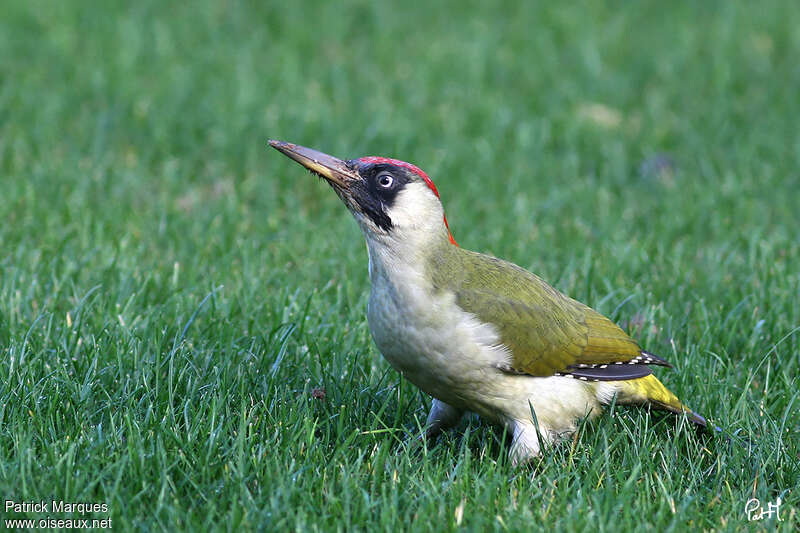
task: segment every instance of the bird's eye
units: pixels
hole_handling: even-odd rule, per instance
[[[378,177],[377,181],[380,187],[387,189],[391,187],[394,183],[394,179],[391,175],[387,174],[382,174]]]

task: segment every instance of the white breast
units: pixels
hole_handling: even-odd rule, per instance
[[[368,308],[369,327],[377,347],[390,364],[426,393],[453,406],[472,411],[500,423],[531,419],[531,405],[535,408],[539,422],[555,430],[571,431],[576,418],[590,414],[599,405],[594,385],[563,377],[536,377],[509,374],[499,370],[511,363],[511,353],[502,344],[495,328],[458,307],[452,294],[434,292],[421,269],[422,259],[401,255],[398,251],[368,240],[371,286]]]
[[[492,379],[492,375],[498,373],[498,367],[510,361],[510,353],[499,343],[499,336],[492,326],[481,322],[473,315],[465,312],[457,306],[452,294],[435,293],[419,268],[413,265],[395,263],[386,251],[377,246],[369,246],[370,260],[370,274],[372,285],[368,308],[368,320],[372,335],[383,356],[412,382],[430,395],[452,404],[468,408],[476,389]]]

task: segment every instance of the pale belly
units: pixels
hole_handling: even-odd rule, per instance
[[[390,287],[373,287],[368,308],[368,319],[371,332],[377,347],[390,364],[424,392],[455,407],[475,412],[497,423],[506,424],[514,420],[532,420],[531,407],[535,410],[537,422],[555,431],[570,431],[578,418],[599,412],[596,385],[564,377],[534,377],[503,372],[500,368],[509,362],[510,353],[499,342],[495,329],[478,321],[475,316],[464,312],[445,296],[427,300],[427,306],[416,305],[412,294],[399,294]]]

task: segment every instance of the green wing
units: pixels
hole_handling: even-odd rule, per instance
[[[455,294],[457,304],[466,311],[475,314],[480,320],[493,324],[499,332],[502,342],[512,352],[512,371],[538,376],[551,376],[556,373],[570,373],[578,376],[574,369],[624,363],[643,363],[667,364],[642,350],[639,345],[614,323],[590,308],[560,293],[533,274],[511,263],[449,245],[430,260],[428,267],[435,290],[444,290]],[[614,379],[629,379],[649,374],[649,369],[645,365],[636,364],[637,370],[625,377],[618,372],[624,369],[617,367]],[[626,369],[634,370],[632,366],[625,365]]]

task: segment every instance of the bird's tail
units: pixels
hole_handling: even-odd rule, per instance
[[[685,414],[690,421],[707,430],[709,425],[705,418],[687,407],[653,375],[651,374],[641,378],[617,382],[619,386],[618,403],[623,404],[649,404],[655,407],[678,414]],[[715,425],[713,429],[719,430]]]

